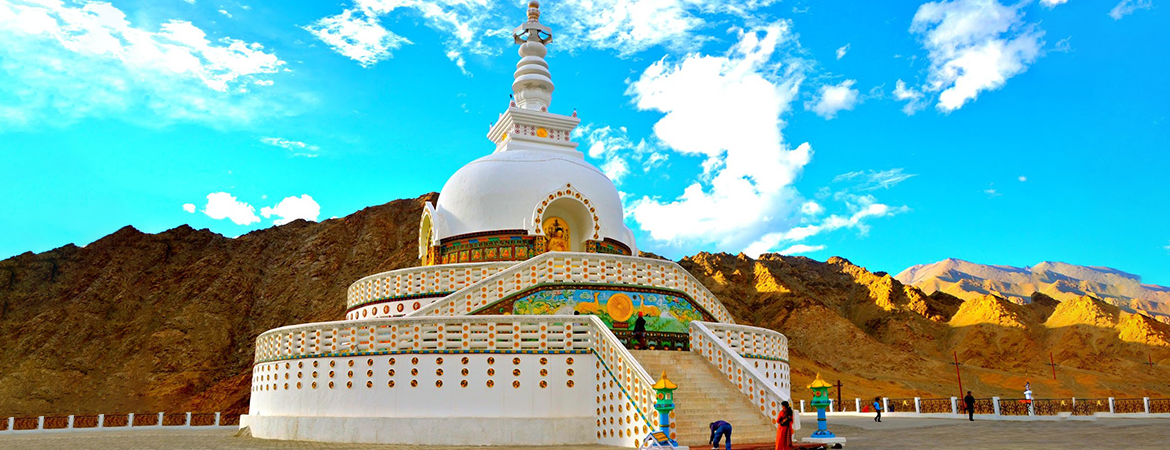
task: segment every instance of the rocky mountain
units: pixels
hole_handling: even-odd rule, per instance
[[[903,283],[915,286],[927,293],[942,292],[967,300],[993,295],[1021,304],[1026,304],[1034,293],[1038,292],[1060,301],[1092,296],[1129,312],[1142,312],[1170,324],[1170,288],[1142,283],[1139,276],[1106,267],[1081,266],[1057,262],[1043,262],[1031,267],[1018,267],[977,264],[957,259],[947,259],[936,263],[912,266],[894,277]]]
[[[253,232],[234,239],[184,226],[150,235],[127,226],[82,248],[70,245],[39,254],[26,253],[0,262],[0,371],[0,414],[190,411],[221,411],[246,408],[255,336],[270,328],[311,321],[337,320],[343,316],[345,291],[351,282],[369,274],[416,264],[418,219],[424,202],[436,200],[436,193],[364,209],[346,217],[315,223],[300,221]]]
[[[0,415],[181,411],[225,411],[246,409],[254,339],[261,331],[284,325],[341,318],[347,285],[365,275],[416,264],[417,222],[423,203],[436,198],[434,193],[364,209],[344,218],[314,223],[299,221],[231,238],[184,226],[153,235],[127,227],[82,248],[70,245],[39,254],[26,253],[0,262]],[[843,396],[950,396],[956,392],[952,351],[963,363],[963,386],[983,395],[1015,396],[1028,378],[1039,396],[1170,396],[1170,326],[1089,296],[1059,302],[1039,292],[1022,304],[992,295],[966,302],[944,292],[927,293],[883,273],[876,274],[836,256],[823,263],[808,258],[765,255],[755,260],[742,255],[700,253],[679,261],[723,300],[739,322],[776,329],[789,336],[796,398],[809,398],[803,387],[817,374],[845,383]],[[1059,365],[1055,381],[1047,364],[1049,352]],[[1145,366],[1148,357],[1158,365]]]
[[[1143,315],[1125,312],[1097,298],[1085,297],[1064,303],[1037,292],[1022,305],[992,294],[966,301],[943,292],[927,293],[885,274],[876,274],[836,256],[823,263],[806,258],[766,254],[755,260],[744,256],[702,253],[679,262],[722,299],[734,315],[743,322],[779,330],[790,338],[794,396],[808,398],[799,387],[811,382],[817,371],[828,380],[841,380],[846,387],[845,397],[950,396],[958,391],[953,361],[956,357],[962,364],[963,387],[985,395],[1019,398],[1024,381],[1030,381],[1038,396],[1116,397],[1170,394],[1166,379],[1170,372],[1161,366],[1170,358],[1170,327]],[[1050,353],[1058,365],[1055,380],[1048,364]],[[1142,365],[1150,358],[1157,366]]]

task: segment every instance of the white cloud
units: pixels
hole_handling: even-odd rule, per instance
[[[224,9],[219,9],[218,12],[223,15],[224,15],[229,18],[231,18],[234,16]]]
[[[923,91],[938,94],[937,108],[944,112],[954,111],[975,98],[982,92],[1001,88],[1008,79],[1023,72],[1039,56],[1044,33],[1035,24],[1025,23],[1021,9],[1028,3],[1006,6],[995,0],[952,0],[922,4],[912,20],[911,32],[918,34],[931,62]]]
[[[826,247],[823,245],[818,245],[812,246],[804,244],[796,244],[782,250],[779,253],[786,255],[809,253],[819,251],[824,249]]]
[[[552,3],[550,11],[558,24],[562,24],[563,43],[571,48],[578,46],[613,50],[624,56],[634,54],[656,46],[662,46],[674,49],[693,50],[710,38],[698,35],[694,32],[710,25],[702,16],[717,13],[754,18],[753,11],[775,4],[777,0],[753,0],[738,2],[710,0],[566,0]]]
[[[916,89],[907,87],[902,79],[897,80],[895,89],[893,93],[895,98],[899,101],[906,101],[907,103],[903,108],[903,112],[910,116],[921,109],[924,102],[924,94]]]
[[[366,68],[391,57],[393,51],[413,42],[385,28],[379,20],[392,14],[397,18],[407,13],[419,15],[426,26],[443,38],[448,47],[453,47],[445,54],[463,73],[467,74],[464,51],[485,55],[497,54],[496,47],[486,45],[479,40],[484,37],[506,36],[511,33],[488,29],[502,19],[492,20],[493,6],[486,0],[355,0],[355,6],[336,15],[323,18],[304,28],[329,45],[335,51],[358,62]],[[511,40],[498,39],[501,44]],[[434,39],[433,35],[424,38]]]
[[[814,201],[805,201],[801,206],[801,212],[806,215],[813,216],[819,215],[825,211],[825,208],[818,203]]]
[[[997,190],[993,188],[989,188],[982,191],[990,198],[992,198],[997,197],[1003,195],[997,191]]]
[[[1058,5],[1063,4],[1068,2],[1068,0],[1041,0],[1041,4],[1049,8],[1052,8]]]
[[[113,113],[146,111],[151,117],[142,121],[156,124],[174,120],[195,120],[236,124],[260,115],[278,115],[286,109],[266,103],[266,99],[241,94],[239,87],[279,72],[285,63],[258,44],[227,38],[211,40],[203,31],[188,22],[173,20],[163,22],[156,32],[133,26],[122,11],[107,3],[93,2],[74,7],[57,1],[24,3],[0,2],[0,77],[6,80],[0,84],[0,125],[25,126],[42,121],[57,125],[67,124],[79,118]]]
[[[183,205],[184,212],[185,211],[189,213],[194,213],[196,210],[196,205],[195,205],[191,203],[187,203]]]
[[[685,188],[682,194],[673,200],[645,197],[632,201],[629,210],[634,221],[655,241],[676,246],[714,244],[726,249],[743,248],[771,229],[784,226],[798,205],[798,194],[792,185],[811,158],[811,147],[806,143],[791,150],[783,141],[781,115],[788,111],[802,79],[795,66],[772,61],[776,49],[790,39],[789,22],[781,21],[763,28],[740,32],[738,41],[725,56],[690,54],[677,63],[660,60],[648,67],[628,90],[639,109],[660,111],[665,114],[653,127],[656,138],[672,151],[706,158],[702,165],[705,175]]]
[[[418,39],[433,39],[436,32],[448,47],[447,56],[466,75],[466,54],[495,55],[512,42],[510,38],[512,26],[524,20],[522,10],[506,8],[488,0],[354,0],[353,6],[338,14],[320,19],[305,28],[327,44],[335,51],[368,67],[389,58],[394,51],[412,41],[384,27],[391,21],[412,15],[420,16],[423,24],[431,29],[431,35],[414,37]],[[777,2],[777,0],[750,0],[742,3],[711,0],[566,0],[547,3],[542,10],[542,23],[554,25],[557,47],[571,51],[577,48],[595,48],[615,51],[622,56],[627,56],[658,46],[679,50],[692,50],[711,38],[695,32],[710,25],[703,19],[704,15],[725,14],[746,18],[753,17],[754,11]]]
[[[845,56],[850,47],[850,44],[846,44],[846,45],[841,47],[836,50],[836,59],[840,60],[841,59]]]
[[[235,197],[226,192],[216,192],[207,195],[207,203],[203,212],[208,216],[214,219],[219,220],[227,218],[238,225],[249,225],[253,223],[260,222],[260,218],[256,216],[254,207],[246,203],[238,201]]]
[[[609,126],[597,126],[593,124],[587,124],[574,129],[574,138],[583,138],[589,145],[586,151],[590,158],[601,160],[600,169],[613,181],[620,184],[622,180],[630,171],[630,162],[643,162],[643,171],[647,171],[668,159],[666,155],[658,152],[655,147],[642,140],[635,143],[628,137],[628,130],[624,127],[613,128]]]
[[[802,226],[783,231],[765,234],[746,248],[744,252],[750,256],[755,257],[785,243],[797,242],[822,233],[842,229],[856,229],[863,235],[868,233],[869,228],[865,221],[869,219],[889,216],[910,211],[907,206],[895,207],[880,203],[871,195],[842,195],[846,200],[846,205],[853,212],[847,216],[833,214],[816,224]],[[783,253],[788,253],[792,247],[788,247]]]
[[[856,189],[862,191],[870,191],[878,189],[887,189],[918,174],[904,174],[902,167],[881,171],[872,171],[874,170],[849,172],[834,177],[833,182],[854,182],[858,183]]]
[[[299,197],[294,196],[286,197],[274,207],[262,207],[261,214],[265,219],[275,215],[281,218],[274,221],[274,225],[283,225],[298,219],[303,219],[311,221],[317,221],[320,213],[320,206],[307,193]]]
[[[692,48],[703,41],[692,36],[692,31],[703,26],[705,22],[695,14],[706,2],[702,1],[670,0],[569,0],[552,4],[551,11],[559,21],[565,23],[564,30],[567,39],[561,40],[569,47],[590,47],[614,50],[622,55],[630,55],[658,45],[684,49]]]
[[[625,175],[629,173],[629,168],[624,159],[617,158],[606,161],[601,167],[604,174],[616,183],[620,181]]]
[[[1019,176],[1018,179],[1021,182],[1026,182],[1027,180],[1026,176]]]
[[[411,42],[407,39],[383,28],[376,18],[369,15],[367,11],[360,9],[349,9],[338,15],[323,18],[304,28],[331,47],[334,51],[357,62],[364,67],[369,67],[391,56],[391,51]]]
[[[319,155],[315,154],[320,148],[316,145],[306,144],[305,142],[288,140],[283,138],[273,137],[265,137],[260,139],[262,143],[286,149],[293,153],[293,156],[315,157]]]
[[[1163,248],[1168,251],[1170,251],[1170,244],[1169,244],[1164,247]]]
[[[852,110],[858,101],[859,97],[859,90],[851,88],[856,80],[847,79],[836,85],[828,85],[820,87],[817,101],[806,103],[806,108],[811,110],[818,115],[827,119],[833,119],[840,110]]]
[[[1141,9],[1151,9],[1153,5],[1151,0],[1122,0],[1109,11],[1108,15],[1115,20],[1119,20],[1125,16],[1133,13]]]

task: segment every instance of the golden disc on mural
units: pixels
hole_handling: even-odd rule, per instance
[[[607,312],[614,321],[619,322],[623,322],[629,319],[635,311],[630,297],[622,293],[616,293],[609,297],[606,304]]]

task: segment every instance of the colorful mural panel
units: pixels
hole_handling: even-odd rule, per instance
[[[613,289],[586,287],[552,287],[525,294],[511,301],[502,302],[497,308],[484,312],[491,314],[542,315],[563,314],[589,314],[598,316],[608,327],[615,331],[632,330],[639,311],[644,314],[647,332],[688,333],[690,321],[711,319],[683,296],[667,292],[644,289]]]

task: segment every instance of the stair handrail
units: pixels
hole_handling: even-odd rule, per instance
[[[673,261],[610,254],[571,252],[547,252],[524,261],[480,280],[426,306],[405,315],[404,317],[465,315],[522,290],[540,284],[533,277],[552,282],[575,282],[619,284],[608,280],[590,280],[588,274],[580,275],[564,269],[572,260],[635,264],[640,264],[665,272],[670,269],[679,280],[668,282],[664,279],[655,286],[653,278],[640,285],[674,290],[683,292],[705,309],[718,321],[724,323],[735,323],[733,317],[713,293],[688,271]],[[480,294],[478,301],[472,301],[477,290]],[[555,264],[558,259],[564,260],[562,264]],[[607,270],[612,266],[605,264]]]
[[[788,340],[783,334],[771,329],[743,325],[703,322],[705,326],[718,335],[722,332],[725,343],[739,354],[745,358],[752,358],[777,359],[785,363],[788,363]]]
[[[650,375],[641,364],[599,317],[592,315],[588,315],[594,337],[591,341],[591,348],[603,367],[620,387],[650,430],[657,429],[657,420],[656,411],[653,406],[655,402],[655,392],[652,387],[655,383]]]
[[[424,277],[437,273],[437,277],[452,276],[447,272],[454,272],[462,270],[487,270],[492,272],[489,276],[501,270],[511,267],[515,262],[498,262],[456,263],[443,265],[421,266],[398,269],[368,275],[351,283],[347,290],[346,310],[348,310],[386,298],[407,295],[417,295],[432,292],[450,292],[457,289],[445,290],[439,285],[435,291],[415,290],[409,287],[397,289],[381,288],[378,282],[391,277],[400,277],[412,278],[420,274]],[[474,274],[472,284],[482,278],[479,274]]]
[[[791,401],[790,389],[786,392],[771,383],[731,347],[712,331],[708,325],[717,325],[693,320],[690,324],[690,347],[692,352],[697,352],[723,373],[743,393],[748,396],[752,403],[760,407],[760,412],[775,424],[781,407],[780,401]],[[798,413],[793,415],[793,429],[800,429],[800,421]],[[787,361],[782,361],[784,367],[787,374],[788,365]],[[705,346],[703,340],[710,344]]]

